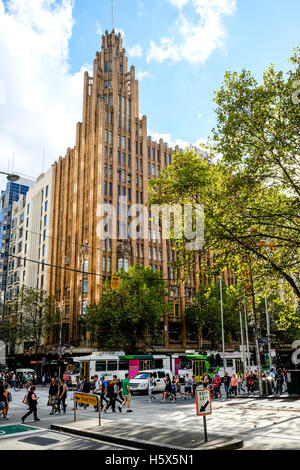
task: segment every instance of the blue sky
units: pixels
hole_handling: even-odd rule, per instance
[[[140,81],[140,112],[148,116],[149,133],[156,137],[162,134],[171,142],[182,141],[195,143],[202,139],[206,139],[215,123],[213,92],[219,88],[226,70],[250,69],[258,80],[272,61],[279,69],[287,70],[289,66],[287,60],[300,42],[299,32],[300,0],[115,0],[115,28],[123,33],[130,65],[135,65]],[[42,171],[42,154],[45,153],[45,168],[64,153],[67,147],[74,145],[75,123],[81,119],[82,99],[82,77],[84,69],[91,67],[96,51],[100,49],[101,35],[106,29],[111,30],[111,0],[0,0],[0,127],[1,169],[7,169],[14,153],[14,169],[28,175],[36,176]]]
[[[264,69],[272,62],[284,70],[288,68],[287,59],[295,46],[300,43],[299,27],[300,9],[300,0],[236,0],[236,10],[230,15],[224,15],[222,22],[226,36],[223,40],[223,46],[216,48],[204,63],[198,62],[193,63],[183,59],[174,64],[171,59],[161,63],[154,61],[147,63],[146,59],[151,41],[159,42],[161,37],[172,35],[175,23],[178,17],[178,8],[164,0],[115,0],[115,27],[125,32],[125,43],[127,48],[139,43],[143,50],[143,57],[130,57],[130,62],[136,66],[137,71],[148,72],[149,76],[144,78],[140,84],[140,110],[148,116],[149,128],[157,132],[170,133],[173,139],[189,140],[194,142],[200,137],[207,137],[215,121],[213,98],[213,91],[219,89],[225,70],[240,70],[244,68],[250,69],[259,80]],[[76,71],[85,62],[92,62],[95,50],[99,47],[99,40],[96,34],[96,29],[111,30],[111,0],[77,0],[75,4],[74,16],[76,23],[70,45],[72,70]],[[187,6],[186,12],[195,22],[197,17],[192,7]]]

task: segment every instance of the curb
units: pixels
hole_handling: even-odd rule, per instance
[[[133,439],[117,436],[109,436],[106,434],[96,433],[92,431],[76,429],[63,425],[52,424],[50,428],[57,431],[98,440],[130,447],[134,447],[138,450],[145,450],[154,451],[161,450],[188,451],[192,452],[204,450],[234,450],[242,448],[244,444],[242,438],[238,436],[231,439],[228,443],[220,445],[204,446],[201,448],[194,448],[194,449],[183,447],[179,447],[174,445],[153,443],[137,439]]]

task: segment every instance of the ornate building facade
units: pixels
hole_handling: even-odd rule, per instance
[[[185,350],[192,341],[187,337],[183,316],[186,301],[202,280],[194,273],[187,284],[176,284],[176,274],[170,264],[174,257],[170,240],[162,240],[160,231],[156,236],[149,226],[147,235],[138,237],[129,237],[129,226],[134,214],[129,212],[134,204],[145,205],[148,201],[147,187],[149,179],[157,177],[160,171],[172,162],[172,154],[180,148],[171,148],[161,140],[155,143],[147,133],[147,116],[139,116],[139,90],[134,67],[128,68],[128,62],[121,36],[113,32],[102,37],[102,47],[95,57],[92,77],[86,72],[84,78],[83,111],[82,122],[77,124],[75,148],[68,149],[65,157],[58,160],[53,166],[53,197],[50,257],[50,270],[48,280],[48,290],[56,299],[57,305],[62,313],[65,332],[65,340],[68,344],[85,346],[85,337],[80,321],[88,304],[99,301],[101,295],[103,282],[123,266],[126,271],[129,266],[138,263],[161,271],[164,279],[168,280],[169,301],[173,303],[173,314],[163,319],[162,326],[165,349]],[[111,207],[116,215],[116,224],[112,222]],[[200,269],[196,258],[196,271]],[[104,230],[107,238],[101,237]],[[58,338],[52,338],[54,345]]]

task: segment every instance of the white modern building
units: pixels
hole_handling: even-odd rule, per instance
[[[40,175],[37,180],[35,185],[18,201],[13,204],[11,229],[10,238],[10,247],[8,265],[7,288],[7,301],[12,300],[18,296],[21,287],[24,286],[40,289],[47,290],[48,270],[45,265],[48,261],[49,253],[51,213],[52,178],[53,168],[51,167],[47,172]]]

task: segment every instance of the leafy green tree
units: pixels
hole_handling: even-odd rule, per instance
[[[199,350],[202,350],[202,341],[203,337],[210,340],[212,349],[221,347],[221,318],[220,289],[219,284],[202,284],[194,297],[192,298],[191,303],[186,309],[185,316],[186,323],[188,328],[197,332],[199,341]],[[223,285],[222,293],[223,299],[224,326],[225,336],[225,342],[231,342],[231,338],[238,338],[240,329],[239,322],[239,318],[238,305],[234,290]]]
[[[161,342],[161,320],[169,311],[169,305],[165,302],[166,288],[160,272],[154,270],[150,267],[145,268],[139,265],[129,268],[128,274],[123,270],[118,273],[121,278],[121,286],[119,290],[112,290],[109,281],[105,282],[103,294],[99,303],[88,306],[85,323],[86,329],[90,334],[92,343],[104,349],[114,350],[123,349],[127,352],[133,353],[146,348],[152,348]]]
[[[45,291],[40,290],[23,286],[20,291],[18,297],[9,303],[10,313],[10,323],[14,329],[15,327],[18,334],[18,341],[34,341],[36,362],[38,351],[46,335],[50,333],[51,330],[57,321],[57,316],[55,312],[54,300],[50,297],[48,297]]]

